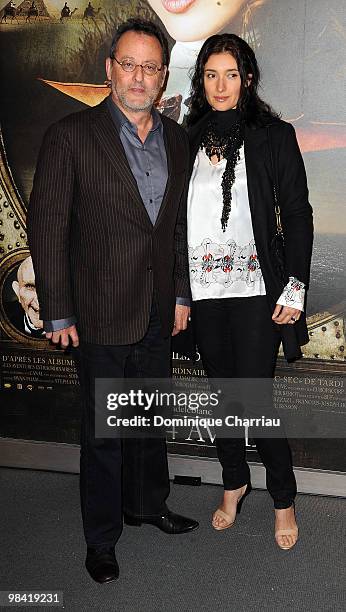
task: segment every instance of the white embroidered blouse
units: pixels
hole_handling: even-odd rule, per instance
[[[253,231],[248,196],[244,146],[240,150],[240,158],[235,169],[235,179],[232,189],[232,200],[230,213],[225,233],[222,229],[221,222],[223,203],[221,183],[226,164],[225,158],[213,165],[204,150],[198,150],[190,182],[188,198],[188,236],[190,281],[193,301],[213,298],[246,297],[266,294],[265,286],[257,254]],[[291,276],[277,303],[303,310],[305,289],[304,284]]]

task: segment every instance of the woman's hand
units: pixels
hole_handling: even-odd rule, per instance
[[[295,308],[281,305],[277,303],[272,316],[272,320],[276,323],[281,325],[284,324],[293,324],[298,321],[301,315],[301,311]]]

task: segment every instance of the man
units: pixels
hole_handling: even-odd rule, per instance
[[[44,338],[45,334],[43,327],[43,322],[40,318],[40,313],[38,299],[36,290],[34,273],[31,256],[23,260],[18,268],[17,275],[17,280],[13,281],[12,286],[13,290],[17,297],[18,301],[14,303],[10,318],[17,328],[27,334],[37,338]]]
[[[123,453],[118,439],[94,439],[94,387],[96,377],[170,377],[170,336],[186,328],[189,311],[189,291],[186,237],[186,195],[188,180],[188,142],[184,131],[174,122],[154,111],[153,105],[163,87],[169,61],[167,41],[161,31],[152,23],[134,19],[120,26],[115,35],[105,67],[112,92],[109,98],[96,107],[67,117],[48,130],[40,153],[28,215],[28,232],[43,320],[48,337],[66,347],[71,339],[74,347],[78,346],[78,366],[84,405],[81,440],[81,505],[87,549],[86,568],[97,582],[107,582],[119,576],[113,548],[122,530],[121,493],[126,522],[132,524],[149,523],[168,533],[182,533],[196,528],[199,523],[168,511],[165,501],[169,493],[169,485],[165,442],[161,439],[123,441]],[[123,459],[123,488],[121,492],[121,454]]]

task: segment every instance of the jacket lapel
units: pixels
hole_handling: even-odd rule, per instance
[[[119,136],[116,131],[115,127],[107,107],[106,101],[103,101],[98,107],[98,112],[93,120],[92,125],[95,135],[105,154],[114,167],[118,175],[122,180],[136,204],[140,207],[143,212],[147,222],[153,227],[151,221],[139,192],[137,184],[129,166],[126,155]],[[177,161],[176,156],[176,139],[169,123],[164,116],[162,116],[164,141],[167,158],[167,164],[168,176],[165,191],[160,209],[154,227],[156,227],[160,221],[175,188],[175,178]]]
[[[118,176],[123,182],[134,201],[142,210],[147,220],[151,226],[151,222],[146,210],[138,189],[137,183],[131,171],[124,149],[109,112],[105,100],[98,107],[98,112],[93,121],[92,125],[95,135],[105,154],[113,166]]]
[[[175,139],[171,136],[173,136],[171,131],[169,122],[166,122],[166,118],[163,116],[161,117],[163,124],[163,136],[167,159],[167,168],[168,174],[166,186],[165,191],[160,208],[154,227],[157,227],[161,220],[164,212],[170,199],[171,191],[175,189],[175,169],[176,165],[175,163],[176,159],[175,150]]]
[[[248,192],[248,198],[253,224],[255,217],[254,215],[256,203],[255,183],[253,177],[257,177],[257,163],[260,158],[257,147],[258,131],[245,127],[244,142],[244,151],[246,171]]]
[[[246,168],[249,204],[254,224],[256,219],[254,214],[256,206],[256,201],[259,197],[263,199],[263,184],[266,180],[267,174],[272,182],[272,172],[269,154],[268,144],[267,127],[275,123],[276,121],[264,123],[255,129],[245,126],[244,149]],[[258,215],[258,222],[260,222],[260,215]]]
[[[174,169],[173,159],[172,144],[172,140],[170,136],[169,130],[164,120],[163,121],[163,138],[165,145],[167,160],[167,180],[165,192],[162,200],[160,208],[159,213],[155,222],[155,228],[160,222],[163,214],[169,200],[169,195],[172,188],[173,182],[173,176],[172,176]]]

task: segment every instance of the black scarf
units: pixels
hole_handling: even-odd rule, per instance
[[[238,109],[231,109],[227,111],[213,111],[210,119],[202,135],[201,139],[200,148],[204,149],[209,159],[216,155],[219,162],[222,158],[226,158],[226,167],[222,177],[223,208],[221,219],[222,230],[225,232],[230,214],[232,196],[231,192],[235,179],[235,167],[240,158],[240,149],[244,141],[244,130]]]

